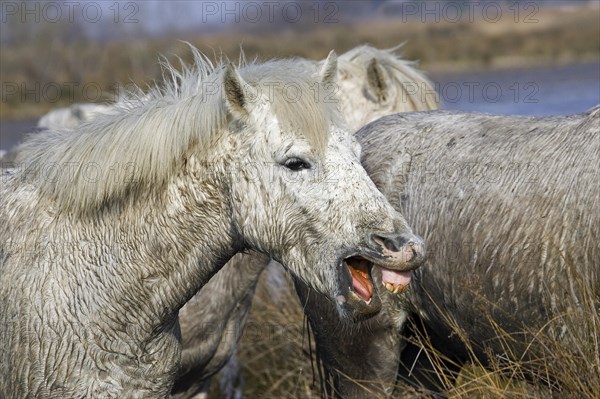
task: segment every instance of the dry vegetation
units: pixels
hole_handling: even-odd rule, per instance
[[[119,82],[149,83],[161,75],[157,62],[157,54],[176,54],[189,61],[187,47],[175,39],[185,39],[209,54],[214,51],[236,58],[241,43],[248,56],[263,59],[274,57],[301,56],[316,59],[324,58],[331,48],[343,52],[357,45],[367,43],[380,47],[393,47],[404,42],[403,54],[405,58],[420,61],[424,70],[447,70],[461,68],[484,68],[536,64],[546,64],[597,59],[600,52],[600,21],[598,8],[585,9],[540,9],[530,21],[522,15],[518,24],[508,15],[495,24],[480,19],[455,23],[445,22],[424,24],[419,21],[407,22],[389,18],[353,24],[305,25],[275,32],[255,29],[210,35],[179,35],[175,37],[159,39],[136,39],[103,43],[91,42],[63,34],[60,25],[50,25],[32,38],[3,45],[0,72],[4,91],[6,82],[17,83],[19,93],[4,97],[0,113],[0,118],[18,118],[38,116],[55,107],[81,101],[111,101],[115,100],[114,89]],[[57,83],[61,88],[61,96],[57,98],[49,85]],[[36,90],[43,95],[39,96],[23,94],[23,87],[28,90]],[[78,86],[71,90],[63,82],[78,82]],[[97,98],[96,87],[101,88],[102,96]],[[81,90],[87,82],[87,90]]]
[[[559,304],[564,312],[555,315],[542,329],[524,331],[523,338],[528,350],[519,357],[511,351],[511,343],[516,338],[496,324],[496,335],[506,350],[503,355],[489,353],[485,360],[489,362],[485,368],[475,354],[474,344],[459,327],[453,328],[453,332],[465,343],[472,361],[465,365],[457,364],[432,346],[428,337],[420,333],[411,338],[414,344],[424,346],[428,356],[437,367],[434,374],[436,380],[446,395],[451,398],[595,398],[600,396],[600,295],[599,287],[592,287],[588,281],[578,279],[572,283],[581,294],[581,303],[576,303],[569,299],[568,303]],[[452,317],[447,317],[448,323],[452,326]],[[451,370],[459,369],[458,375]]]
[[[467,338],[459,328],[455,328],[455,333],[471,348],[472,360],[466,364],[459,364],[434,348],[426,334],[418,333],[408,339],[423,350],[422,356],[427,356],[436,367],[432,373],[431,382],[437,385],[444,396],[454,399],[501,398],[535,399],[542,398],[598,398],[600,394],[600,300],[598,287],[591,287],[589,283],[580,279],[573,284],[578,284],[583,295],[581,303],[569,303],[564,307],[568,310],[552,319],[541,331],[528,331],[529,358],[511,359],[510,351],[504,356],[488,356],[486,368],[477,358]],[[250,398],[320,398],[318,374],[311,364],[311,354],[314,359],[314,348],[309,348],[309,336],[306,332],[303,314],[289,278],[277,296],[266,282],[267,273],[263,273],[254,303],[249,324],[241,343],[238,356],[243,380],[243,393]],[[408,385],[398,385],[396,398],[426,398],[438,396],[432,391],[424,389],[416,390]],[[513,339],[498,326],[498,336],[508,344]],[[221,397],[217,384],[213,384],[212,398]],[[558,338],[553,331],[567,325],[566,331]]]

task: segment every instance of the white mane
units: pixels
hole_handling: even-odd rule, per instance
[[[185,160],[191,151],[201,155],[210,150],[214,143],[214,138],[228,130],[229,123],[222,82],[226,63],[220,62],[214,65],[197,49],[192,48],[195,60],[192,66],[185,66],[178,72],[169,62],[163,62],[164,85],[153,87],[147,94],[136,88],[108,115],[100,115],[78,127],[75,135],[72,130],[49,130],[30,136],[18,149],[17,163],[21,165],[21,170],[38,188],[41,194],[56,199],[58,207],[84,212],[115,200],[121,200],[126,196],[164,185]],[[247,63],[242,59],[237,72],[248,84],[264,92],[266,87],[275,86],[271,106],[282,128],[306,135],[306,139],[317,149],[324,146],[331,123],[340,123],[334,107],[311,94],[321,79],[315,69],[300,65],[291,60],[274,60],[263,63]],[[301,88],[302,97],[292,102],[282,94],[282,89],[291,85]],[[124,178],[117,178],[109,172],[130,165]],[[51,166],[61,171],[48,177]]]

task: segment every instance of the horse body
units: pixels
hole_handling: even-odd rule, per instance
[[[317,73],[282,60],[236,68],[211,66],[197,52],[195,71],[186,70],[179,81],[153,91],[142,101],[130,100],[121,108],[81,126],[76,135],[69,131],[47,131],[31,137],[17,150],[19,169],[3,177],[0,218],[5,221],[0,231],[0,311],[1,317],[0,392],[2,397],[129,397],[168,396],[179,363],[180,349],[176,313],[234,253],[251,248],[277,259],[311,286],[336,301],[340,313],[347,317],[363,317],[379,310],[377,296],[367,303],[348,286],[349,272],[343,268],[348,256],[358,256],[395,274],[416,268],[422,260],[420,241],[369,180],[358,161],[357,146],[332,107],[320,98],[305,97],[293,103],[283,101],[281,89],[270,99],[261,90],[265,83],[296,84],[305,95],[316,84],[326,87],[335,76],[336,62],[333,54]],[[412,251],[409,260],[383,250],[392,246],[400,255]],[[48,166],[66,168],[49,177]],[[217,91],[201,87],[203,82],[215,83]],[[319,177],[318,172],[337,177],[329,182]],[[129,167],[124,174],[113,175],[118,167]]]
[[[384,306],[382,312],[389,320],[400,309],[420,316],[437,349],[450,358],[465,362],[472,353],[484,364],[489,353],[515,360],[535,358],[539,348],[535,336],[540,331],[562,340],[579,326],[562,324],[564,314],[586,311],[583,303],[596,300],[600,292],[600,249],[596,240],[600,232],[597,160],[600,156],[599,128],[600,107],[584,114],[565,117],[530,118],[449,112],[399,114],[381,118],[356,133],[363,147],[362,161],[371,178],[390,201],[428,241],[428,260],[415,274],[410,290]],[[316,333],[317,344],[339,395],[345,397],[358,391],[365,374],[377,376],[384,391],[390,391],[395,383],[395,373],[384,375],[380,370],[397,370],[400,329],[394,331],[385,325],[359,324],[349,328],[332,311],[331,304],[321,296],[306,290],[300,290],[302,301],[308,297],[306,312]],[[373,366],[360,371],[360,357],[372,357]]]
[[[577,303],[583,299],[575,281],[582,278],[596,288],[600,277],[597,265],[600,254],[597,242],[599,202],[595,183],[598,173],[595,162],[600,155],[598,137],[600,108],[587,113],[568,117],[524,118],[442,112],[409,116],[396,115],[383,119],[356,134],[364,145],[364,165],[375,182],[398,209],[407,212],[407,218],[422,230],[434,246],[426,267],[417,272],[415,288],[407,294],[414,310],[436,330],[444,325],[436,311],[451,314],[460,326],[465,326],[474,342],[493,342],[495,334],[473,309],[491,311],[491,317],[513,333],[526,326],[540,328],[555,315],[566,310],[562,305]],[[391,145],[398,151],[381,151]]]

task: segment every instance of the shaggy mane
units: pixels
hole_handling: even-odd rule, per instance
[[[28,137],[18,149],[17,161],[23,174],[38,187],[41,194],[56,199],[58,208],[84,213],[97,208],[110,201],[121,200],[132,194],[147,191],[165,184],[178,169],[192,148],[201,156],[208,154],[217,136],[228,130],[230,122],[222,88],[223,74],[228,62],[220,61],[215,65],[196,48],[191,46],[195,62],[190,66],[182,65],[180,71],[163,58],[163,84],[152,88],[146,94],[138,87],[124,94],[124,98],[109,114],[101,115],[73,130],[65,129],[44,131]],[[340,125],[341,121],[333,106],[322,100],[324,94],[317,69],[296,63],[292,60],[272,60],[264,63],[246,62],[245,57],[239,57],[238,74],[250,85],[267,95],[270,86],[272,94],[271,107],[282,129],[304,136],[317,151],[321,151],[326,144],[331,123]],[[283,92],[293,86],[299,88],[302,97],[290,102],[290,92]]]
[[[403,94],[396,96],[397,105],[403,103],[403,100],[408,100],[412,107],[405,107],[402,112],[425,111],[439,108],[439,98],[432,84],[429,80],[422,72],[415,68],[417,62],[404,60],[399,57],[396,52],[400,46],[389,49],[380,49],[367,45],[363,45],[354,48],[339,56],[339,70],[349,69],[353,69],[357,71],[365,71],[374,58],[375,58],[388,73],[393,81],[392,86],[402,88]]]

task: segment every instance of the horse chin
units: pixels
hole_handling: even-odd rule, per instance
[[[339,271],[338,276],[341,293],[336,299],[343,315],[355,321],[367,319],[377,314],[381,309],[382,305],[381,300],[375,289],[371,273],[373,266],[372,262],[360,256],[351,256],[343,259],[339,264]]]

